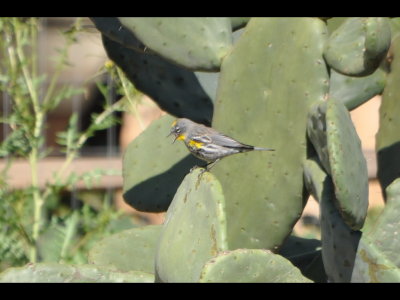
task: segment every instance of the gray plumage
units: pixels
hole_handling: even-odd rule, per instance
[[[234,154],[256,150],[263,151],[274,151],[274,149],[268,148],[255,147],[250,145],[244,144],[226,135],[221,133],[214,129],[201,124],[196,123],[186,118],[180,118],[175,121],[169,133],[175,136],[174,142],[177,139],[183,140],[190,152],[195,156],[210,163],[215,162],[226,156]]]

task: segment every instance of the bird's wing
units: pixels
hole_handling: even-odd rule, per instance
[[[191,139],[197,142],[204,143],[204,144],[208,144],[212,142],[212,140],[209,135],[205,134],[200,134],[202,135],[197,135],[192,137]]]
[[[255,147],[248,145],[239,142],[232,138],[217,131],[212,128],[207,128],[205,131],[203,127],[201,132],[196,132],[199,134],[194,134],[192,137],[193,140],[199,142],[207,144],[211,144],[210,143],[225,147],[231,148],[252,149]]]
[[[212,139],[213,143],[226,147],[235,148],[244,148],[249,149],[253,148],[252,146],[241,143],[228,136],[218,133],[220,134],[216,134],[212,135]]]

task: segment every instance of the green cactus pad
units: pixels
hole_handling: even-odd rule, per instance
[[[357,255],[352,277],[352,282],[400,282],[400,258],[398,254],[400,247],[400,234],[399,236],[400,222],[399,218],[400,212],[400,179],[396,179],[386,188],[387,202],[384,209],[371,230],[363,234],[357,251]]]
[[[109,58],[115,62],[125,73],[131,82],[132,81],[137,89],[148,95],[165,111],[178,117],[185,117],[197,122],[209,125],[213,114],[213,105],[212,101],[202,87],[193,72],[180,67],[153,53],[147,51],[143,52],[139,52],[125,47],[121,44],[110,39],[103,34],[103,44]]]
[[[233,251],[225,251],[220,253],[205,264],[201,273],[200,282],[234,282],[238,283],[253,282],[287,282],[306,283],[312,281],[303,276],[300,271],[287,260],[281,256],[273,253],[269,250],[257,249],[238,249]]]
[[[366,161],[361,148],[361,142],[352,123],[349,112],[343,104],[331,99],[327,104],[327,112],[326,116],[327,128],[327,137],[331,174],[335,189],[337,204],[345,222],[355,231],[361,228],[366,217],[368,206],[368,174]]]
[[[391,38],[390,26],[387,18],[379,18],[375,17],[367,18],[361,18],[357,17],[348,19],[335,30],[330,36],[325,49],[324,54],[325,59],[330,66],[338,72],[346,75],[355,76],[365,76],[371,74],[375,71],[386,54],[390,46]]]
[[[307,133],[310,140],[313,145],[315,150],[318,154],[319,160],[326,172],[330,174],[331,172],[330,167],[328,145],[326,131],[326,113],[327,107],[326,102],[319,102],[321,101],[315,103],[310,106],[309,111],[307,123]],[[309,175],[306,171],[305,176]],[[310,193],[313,190],[309,189]]]
[[[112,282],[133,282],[154,282],[154,275],[148,273],[137,271],[122,272],[109,270],[108,268],[99,266],[89,265],[68,265],[53,263],[40,263],[36,264],[29,264],[23,267],[11,268],[7,269],[2,273],[0,275],[0,282],[21,283],[33,283],[37,282],[46,283],[80,283],[85,282],[89,283]]]
[[[307,189],[314,198],[320,203],[322,198],[334,198],[334,191],[331,178],[327,174],[322,168],[322,163],[317,157],[313,157],[304,161],[303,165],[304,169],[304,183]]]
[[[400,258],[399,254],[400,244],[400,234],[399,236],[400,228],[400,178],[392,182],[386,189],[387,197],[386,205],[382,213],[379,217],[372,230],[368,232],[368,236],[382,253],[386,257],[398,267],[400,268]]]
[[[330,98],[336,99],[342,102],[348,110],[353,110],[376,95],[381,94],[385,86],[386,78],[386,73],[379,67],[375,72],[370,75],[362,77],[354,77],[348,76],[338,73],[332,69],[331,71],[330,84]]]
[[[333,17],[326,20],[327,26],[328,31],[330,35],[344,23],[348,18],[349,17]]]
[[[331,177],[324,172],[316,159],[309,159],[304,162],[305,181],[306,185],[314,197],[319,201],[320,207],[321,232],[322,248],[322,257],[325,270],[327,277],[330,282],[349,282],[352,274],[358,243],[361,236],[361,232],[352,230],[343,220],[338,210],[335,206],[335,197],[334,188]]]
[[[194,74],[198,80],[203,89],[207,94],[210,99],[214,102],[216,98],[216,95],[217,89],[220,73],[218,72],[194,72]]]
[[[194,72],[194,73],[203,89],[214,103],[216,98],[217,93],[217,89],[219,81],[220,73],[218,72]],[[233,44],[235,44],[241,35],[243,33],[244,29],[238,29],[240,30],[236,30],[233,34]]]
[[[357,252],[357,256],[355,262],[351,282],[368,283],[396,283],[400,282],[400,268],[392,263],[392,262],[385,257],[379,249],[376,249],[376,245],[374,242],[363,236],[359,244]]]
[[[223,58],[231,48],[232,44],[232,35],[231,22],[229,18],[175,18],[121,17],[119,19],[124,26],[135,34],[135,36],[151,49],[160,55],[172,61],[189,69],[195,70],[212,71],[218,71]]]
[[[361,228],[365,219],[368,207],[368,175],[366,163],[361,147],[361,142],[356,132],[348,111],[342,103],[333,99],[328,100],[319,104],[321,108],[317,110],[318,114],[311,115],[309,119],[320,119],[320,122],[308,122],[308,135],[315,148],[324,167],[331,176],[334,184],[337,205],[345,221],[353,230],[357,230]],[[326,121],[326,132],[320,124]],[[328,156],[329,164],[329,168],[327,168],[326,156]],[[326,133],[326,144],[323,137]],[[326,111],[326,115],[323,115],[322,111]],[[321,131],[318,135],[314,132]],[[319,153],[323,153],[322,157]],[[317,140],[315,136],[319,137]]]
[[[102,266],[106,266],[111,269],[121,271],[132,271],[130,270],[142,271],[148,273],[154,273],[154,264],[156,249],[161,230],[161,225],[149,225],[123,231],[107,237],[96,243],[89,253],[88,258],[89,263]]]
[[[400,103],[399,99],[400,91],[400,34],[393,42],[392,46],[393,56],[393,60],[390,67],[391,71],[388,75],[382,98],[379,114],[379,129],[376,138],[377,161],[378,169],[377,175],[383,190],[395,179],[400,177],[400,121]]]
[[[123,196],[125,201],[136,209],[141,211],[156,212],[166,211],[173,198],[178,187],[185,176],[194,165],[204,165],[204,162],[200,161],[190,154],[183,143],[176,142],[172,145],[173,137],[166,138],[174,118],[168,115],[165,115],[152,123],[149,127],[130,143],[126,149],[123,159]]]
[[[400,178],[392,182],[386,189],[387,201],[384,209],[371,230],[363,234],[357,252],[357,256],[352,278],[352,282],[400,282],[400,259],[398,253],[400,246],[400,234],[399,236],[400,222],[399,218],[400,210]]]
[[[325,23],[318,18],[251,18],[230,55],[225,58],[223,62],[215,107],[213,123],[214,128],[244,143],[256,146],[275,148],[274,152],[258,151],[234,155],[223,159],[211,170],[222,184],[226,200],[229,249],[246,248],[265,248],[276,251],[300,216],[304,205],[303,191],[302,162],[306,155],[306,125],[308,106],[313,102],[323,98],[328,91],[329,78],[322,56],[324,42],[327,35]]]
[[[197,282],[202,268],[205,263],[219,252],[227,249],[226,232],[226,225],[224,201],[224,197],[221,186],[212,174],[208,172],[200,173],[202,169],[198,168],[186,176],[179,188],[167,212],[158,247],[156,257],[156,277],[163,282]]]
[[[391,18],[389,22],[390,24],[392,36],[392,42],[399,34],[400,36],[400,17],[394,17],[396,18]]]

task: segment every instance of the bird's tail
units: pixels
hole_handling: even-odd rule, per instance
[[[253,147],[253,150],[262,151],[275,151],[275,149],[269,148],[255,147]]]

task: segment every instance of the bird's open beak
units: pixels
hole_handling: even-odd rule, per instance
[[[172,144],[176,141],[177,137],[178,136],[175,136],[173,141]],[[172,130],[167,136],[168,137],[173,134]]]

